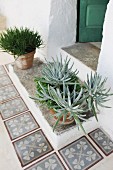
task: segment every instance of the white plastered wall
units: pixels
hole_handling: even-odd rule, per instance
[[[22,26],[26,26],[30,28],[34,28],[34,30],[38,30],[39,32],[42,36],[44,41],[45,46],[46,47],[39,50],[38,51],[37,55],[43,59],[45,57],[49,59],[52,57],[56,57],[57,54],[59,54],[61,48],[67,46],[74,44],[76,40],[76,30],[77,10],[77,0],[26,0],[0,0],[0,10],[5,17],[6,15],[7,21],[7,27],[12,27],[16,26],[18,27]]]
[[[50,20],[49,24],[49,28],[48,45],[47,43],[48,49],[48,57],[50,60],[51,56],[56,57],[56,54],[59,55],[60,50],[62,47],[69,46],[74,44],[76,40],[76,35],[77,17],[77,0],[52,0],[51,3]]]
[[[39,50],[37,55],[41,56],[46,57],[47,53],[47,45],[49,30],[49,19],[51,4],[51,0],[0,0],[0,10],[3,15],[6,16],[7,22],[7,27],[12,27],[16,26],[19,27],[23,26],[24,27],[28,27],[31,29],[37,30],[42,36],[43,40],[44,40],[45,48],[42,48]]]
[[[100,53],[98,65],[97,72],[104,77],[106,77],[108,78],[106,87],[109,88],[111,87],[111,91],[113,94],[113,0],[110,0],[109,4],[108,4],[106,13],[105,18],[105,20],[103,28],[103,38],[102,42],[101,51]],[[112,96],[111,99],[111,100],[107,102],[107,105],[112,107],[112,108],[108,109],[103,108],[101,109],[101,113],[99,119],[99,121],[102,127],[109,133],[113,140],[113,98]]]

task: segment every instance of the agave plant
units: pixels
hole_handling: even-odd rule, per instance
[[[78,72],[76,69],[73,73],[73,70],[72,72],[73,64],[69,67],[70,61],[70,59],[66,58],[63,63],[62,59],[62,55],[60,60],[56,59],[56,62],[53,58],[53,62],[47,62],[42,71],[42,75],[41,79],[40,77],[35,78],[36,88],[37,88],[35,101],[36,100],[37,100],[42,103],[47,105],[48,108],[53,108],[56,113],[55,116],[57,119],[53,129],[55,129],[61,119],[62,118],[63,118],[63,122],[65,122],[67,118],[71,120],[73,117],[75,121],[82,129],[85,133],[85,131],[83,127],[82,122],[87,120],[87,114],[86,116],[87,111],[88,111],[92,112],[98,122],[97,113],[98,109],[99,111],[99,106],[108,108],[110,107],[104,105],[105,102],[109,100],[108,96],[113,95],[113,94],[110,94],[110,89],[107,90],[105,87],[105,82],[106,84],[107,79],[102,79],[102,77],[96,73],[93,75],[87,75],[87,81],[83,83],[77,77]]]
[[[105,84],[107,80],[106,77],[103,81],[102,78],[102,76],[101,76],[96,73],[95,72],[94,77],[92,74],[92,72],[90,76],[88,74],[87,76],[87,80],[88,81],[84,82],[84,85],[86,90],[85,91],[87,96],[87,100],[88,108],[91,112],[93,112],[94,115],[97,121],[98,121],[96,110],[99,110],[98,106],[109,108],[109,107],[104,105],[105,102],[109,100],[108,98],[111,94],[112,96],[113,94],[110,93],[110,89],[107,90],[105,87]]]
[[[55,88],[49,85],[48,86],[47,88],[43,87],[43,83],[42,85],[39,81],[39,85],[41,90],[39,91],[37,91],[37,97],[33,99],[40,101],[41,102],[45,102],[52,101],[52,106],[56,112],[55,117],[57,117],[57,120],[54,126],[53,130],[54,130],[62,117],[63,117],[63,123],[65,122],[68,115],[69,114],[71,115],[67,118],[70,119],[74,118],[75,122],[83,129],[84,133],[85,131],[82,125],[82,121],[86,121],[87,119],[85,118],[86,116],[85,112],[87,111],[86,107],[84,104],[84,102],[86,98],[86,96],[84,96],[82,86],[79,92],[77,89],[78,84],[75,83],[73,86],[73,90],[71,85],[71,89],[70,91],[70,86],[63,82],[63,90],[62,90],[59,88]]]
[[[68,113],[70,113],[70,115],[68,119],[74,118],[75,122],[81,127],[84,132],[86,132],[85,131],[82,125],[82,121],[86,121],[87,119],[85,118],[86,116],[85,112],[88,111],[85,104],[86,96],[84,95],[84,91],[82,87],[81,87],[80,91],[76,90],[77,84],[75,83],[74,87],[73,85],[73,90],[70,91],[69,85],[66,85],[67,84],[63,83],[63,90],[62,92],[59,88],[55,89],[52,87],[50,87],[50,94],[59,107],[60,108],[55,109],[56,113],[55,115],[58,119],[55,124],[54,129],[55,129],[57,124],[58,124],[62,116],[65,123]]]
[[[53,62],[51,62],[45,61],[47,62],[45,66],[43,67],[42,72],[42,77],[44,78],[39,80],[46,83],[47,83],[51,85],[54,85],[58,87],[60,84],[61,86],[64,81],[67,84],[74,84],[75,80],[76,82],[78,78],[77,77],[78,72],[77,69],[74,71],[72,71],[72,69],[74,64],[73,62],[71,66],[69,66],[70,62],[70,58],[69,60],[67,56],[65,60],[64,59],[64,64],[62,61],[62,56],[60,56],[60,61],[57,56],[56,61],[53,59]],[[39,79],[40,78],[36,78],[35,81],[38,81]]]

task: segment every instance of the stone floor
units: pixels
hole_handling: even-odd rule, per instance
[[[92,70],[96,71],[97,67],[98,61],[100,50],[97,46],[98,46],[96,43],[96,45],[93,43],[77,43],[73,45],[62,49],[65,51],[69,54],[77,59],[87,66],[91,68]]]
[[[113,170],[113,142],[109,138],[106,133],[99,129],[95,129],[87,135],[83,136],[67,146],[59,150],[55,150],[37,122],[29,110],[29,108],[24,101],[21,96],[16,89],[16,88],[11,81],[6,81],[9,77],[6,67],[0,65],[0,77],[2,82],[0,88],[0,99],[3,98],[0,102],[0,110],[1,114],[0,119],[0,170],[20,170],[24,169],[29,170],[80,170],[78,169],[84,170],[88,169],[93,170]],[[0,58],[1,56],[3,59],[3,54],[0,54]],[[3,88],[6,91],[3,94]],[[2,64],[2,60],[0,63]]]

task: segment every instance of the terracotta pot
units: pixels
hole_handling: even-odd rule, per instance
[[[33,62],[35,51],[32,51],[32,52],[19,56],[15,62],[18,68],[22,69],[22,70],[31,68],[33,64]]]
[[[62,116],[59,122],[59,124],[66,125],[72,124],[74,122],[74,118],[70,119],[72,120],[68,119],[70,115],[70,113],[68,113],[67,117],[65,122],[63,122],[63,118]],[[53,115],[55,114],[55,111],[52,109],[50,109],[50,113]],[[55,116],[53,116],[54,118],[55,120],[59,119]]]

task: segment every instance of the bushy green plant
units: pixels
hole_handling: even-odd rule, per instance
[[[22,28],[24,27],[19,28],[15,27],[16,28],[10,28],[5,31],[6,32],[1,33],[0,38],[0,48],[4,51],[11,54],[12,55],[14,55],[14,57],[26,54],[35,50],[35,49],[40,47],[43,43],[42,39],[38,32],[35,32],[31,30],[28,28]]]
[[[36,88],[37,88],[35,100],[37,100],[43,104],[47,104],[48,108],[52,108],[56,112],[55,117],[57,117],[58,118],[53,128],[54,130],[62,117],[64,123],[66,119],[69,112],[70,114],[69,118],[70,120],[73,118],[78,126],[80,126],[84,132],[86,132],[85,131],[82,124],[83,121],[87,121],[87,114],[86,116],[87,111],[88,111],[92,112],[98,122],[97,114],[98,106],[104,107],[108,107],[103,105],[103,103],[107,101],[109,96],[113,94],[110,94],[110,88],[108,91],[105,87],[106,79],[102,80],[102,77],[96,73],[93,76],[92,74],[87,76],[87,81],[83,83],[83,82],[79,81],[79,79],[77,76],[78,70],[72,71],[73,65],[73,63],[70,68],[69,65],[70,59],[69,61],[67,57],[62,63],[62,55],[60,60],[56,59],[56,62],[53,58],[53,62],[47,62],[45,66],[42,71],[42,75],[41,79],[40,77],[35,78]]]

